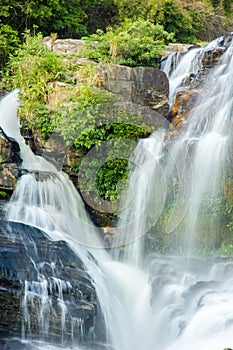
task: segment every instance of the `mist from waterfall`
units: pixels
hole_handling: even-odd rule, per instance
[[[0,125],[8,136],[14,138],[19,144],[23,161],[21,166],[23,171],[16,188],[6,209],[8,219],[37,227],[44,231],[51,240],[65,240],[82,261],[93,281],[105,323],[106,331],[106,344],[93,344],[92,349],[121,350],[204,350],[208,349],[217,350],[233,346],[233,313],[232,308],[233,282],[232,278],[233,262],[231,258],[206,259],[194,257],[195,243],[199,238],[198,231],[198,222],[204,196],[213,196],[219,189],[220,181],[227,158],[232,127],[233,95],[233,45],[231,45],[221,59],[220,65],[210,73],[205,84],[202,88],[204,94],[199,99],[195,108],[176,139],[167,141],[165,128],[158,130],[148,138],[139,142],[131,158],[130,186],[126,195],[130,200],[119,221],[117,236],[113,242],[114,250],[111,255],[105,250],[97,228],[93,224],[87,214],[80,196],[66,175],[42,157],[34,155],[20,134],[17,116],[18,99],[16,90],[9,94],[0,103]],[[166,206],[172,201],[172,205],[166,225],[167,244],[173,253],[183,251],[181,256],[160,255],[157,252],[145,257],[143,250],[145,233],[151,230],[161,217]],[[53,345],[33,343],[29,341],[30,350],[56,350],[61,347]],[[179,87],[185,75],[193,71],[190,67],[187,72],[173,72],[173,76],[183,76],[175,86]],[[196,63],[195,55],[201,53],[199,48],[191,53]],[[183,59],[187,62],[185,55],[177,66],[181,70]],[[75,343],[71,348],[77,350],[81,347]],[[178,237],[174,244],[173,237]]]

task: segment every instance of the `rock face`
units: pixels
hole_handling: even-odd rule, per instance
[[[135,67],[133,68],[119,65],[107,64],[105,65],[100,65],[97,72],[102,82],[103,87],[107,90],[115,94],[117,97],[116,107],[121,105],[124,110],[128,113],[131,113],[146,119],[143,121],[146,121],[149,116],[154,119],[153,126],[158,127],[163,125],[168,114],[169,107],[168,105],[169,83],[166,74],[157,68],[149,67]]]
[[[7,137],[4,133],[0,127],[0,129],[0,166],[0,191],[4,191],[9,192],[13,191],[16,185],[17,180],[19,173],[18,168],[19,163],[20,165],[21,160],[19,156],[19,147],[17,143],[13,140]]]
[[[20,337],[22,332],[31,339],[43,339],[49,342],[68,344],[74,341],[78,344],[87,344],[87,336],[94,324],[97,309],[97,305],[94,288],[88,275],[82,263],[65,242],[61,241],[51,242],[43,232],[37,229],[23,224],[0,220],[0,349],[5,344],[2,338]]]

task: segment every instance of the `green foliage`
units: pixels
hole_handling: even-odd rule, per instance
[[[155,66],[165,47],[165,43],[172,39],[173,35],[165,31],[162,26],[154,24],[148,21],[140,20],[133,22],[130,20],[126,20],[122,25],[114,28],[109,27],[105,33],[101,30],[87,38],[85,46],[84,55],[95,60],[131,66],[150,65]]]
[[[0,23],[0,69],[1,69],[5,66],[10,54],[11,54],[15,51],[18,46],[18,35],[17,31],[13,30],[9,25]]]
[[[64,74],[64,65],[61,58],[60,58],[46,48],[42,43],[43,38],[41,34],[32,37],[28,31],[25,35],[25,41],[10,58],[10,61],[7,67],[8,73],[5,78],[5,82],[7,81],[13,88],[20,87],[25,94],[29,93],[31,99],[42,101],[44,100],[45,89],[45,85],[50,82],[62,77]],[[31,89],[33,85],[37,85],[41,85],[36,92],[31,93]]]
[[[68,145],[75,145],[76,148],[80,148],[84,151],[90,149],[94,145],[99,145],[104,138],[104,131],[100,128],[95,128],[95,125],[102,124],[99,120],[101,119],[101,114],[99,111],[102,105],[110,101],[112,96],[111,94],[106,93],[101,89],[83,84],[76,91],[75,102],[74,100],[70,109],[63,106],[60,106],[62,112],[58,124],[57,131],[60,132],[67,144]]]
[[[23,42],[23,34],[27,29],[34,33],[41,32],[45,37],[55,32],[61,38],[79,38],[85,35],[94,34],[99,28],[104,32],[98,32],[97,38],[100,42],[105,40],[108,42],[97,45],[99,53],[92,57],[111,59],[131,65],[145,64],[154,64],[153,58],[159,56],[163,44],[173,39],[165,32],[174,33],[174,40],[193,44],[197,40],[210,40],[228,30],[223,15],[232,19],[232,0],[154,0],[137,0],[133,1],[123,0],[74,0],[70,1],[60,0],[0,0],[0,49],[1,67],[5,65],[9,56],[17,46],[19,41]],[[139,27],[133,26],[130,33],[130,23],[136,22]],[[151,26],[142,22],[151,22]],[[151,37],[156,41],[152,44]],[[154,45],[158,48],[156,52]],[[216,17],[215,14],[222,17]],[[163,29],[157,25],[163,26]]]
[[[124,189],[120,188],[119,190],[119,185],[122,181],[127,180],[128,172],[128,163],[127,159],[121,159],[117,159],[109,160],[98,170],[96,178],[96,183],[99,195],[106,200],[113,201],[119,198],[119,193]]]
[[[6,199],[10,197],[10,194],[5,191],[1,190],[0,191],[0,199]]]
[[[71,110],[62,113],[62,122],[59,123],[57,129],[69,146],[74,145],[75,148],[79,150],[79,155],[72,167],[72,170],[78,173],[80,169],[80,165],[86,169],[82,177],[81,190],[93,198],[94,201],[98,201],[98,196],[105,200],[114,201],[119,197],[119,183],[128,177],[128,162],[129,156],[133,149],[134,143],[129,145],[124,143],[124,140],[136,140],[139,138],[148,136],[151,129],[146,127],[132,116],[123,114],[116,116],[112,113],[112,106],[110,102],[113,96],[104,93],[97,92],[93,88],[89,90],[85,87],[86,98],[80,93],[81,98],[78,102],[74,103]],[[94,156],[87,160],[87,164],[83,163],[83,158],[89,151],[93,150],[95,146]],[[107,150],[103,147],[106,141],[108,146]]]
[[[20,116],[25,119],[28,127],[35,125],[41,130],[42,137],[46,138],[53,130],[51,112],[46,105],[49,93],[54,90],[52,83],[58,79],[61,80],[66,80],[66,71],[65,66],[61,58],[57,56],[52,52],[48,50],[45,46],[41,44],[42,40],[42,35],[32,36],[27,32],[25,35],[25,41],[10,58],[7,68],[8,69],[3,79],[2,86],[9,89],[18,88],[20,89],[20,97],[23,103],[20,107],[19,112]]]
[[[232,0],[211,0],[211,2],[213,6],[215,9],[218,8],[223,8],[224,12],[227,17],[232,16],[232,4],[233,6]]]
[[[97,29],[101,29],[104,30],[109,26],[115,24],[113,23],[118,23],[118,11],[117,7],[112,0],[91,0],[84,4],[84,10],[86,14],[85,25],[86,23],[87,31],[90,35],[91,34],[95,33]]]
[[[48,35],[52,32],[57,32],[60,37],[80,37],[86,33],[85,18],[86,16],[81,1],[79,0],[66,1],[62,0],[32,0],[28,1],[22,0],[0,0],[0,18],[7,18],[7,22],[14,30],[18,30],[22,33],[27,29],[32,30],[36,26],[44,35]]]
[[[179,42],[196,43],[195,30],[193,24],[192,18],[190,12],[185,10],[182,6],[175,1],[171,0],[165,2],[163,7],[157,12],[155,20],[156,20],[162,25],[163,25],[165,30],[169,32],[173,32],[175,35],[175,39]]]
[[[121,22],[126,18],[130,18],[134,20],[137,20],[142,18],[153,23],[159,24],[164,26],[164,29],[170,33],[175,33],[174,37],[178,42],[195,43],[200,36],[199,31],[202,35],[211,30],[211,23],[214,23],[214,14],[213,7],[210,2],[203,0],[199,1],[165,0],[160,1],[156,0],[137,0],[133,2],[130,2],[126,0],[114,0],[114,2],[118,8],[118,17]],[[228,2],[232,0],[225,0]]]
[[[137,20],[141,18],[148,20],[153,21],[154,16],[158,9],[163,7],[164,1],[165,0],[136,0],[132,2],[131,2],[127,0],[113,0],[116,5],[118,9],[118,15],[121,21],[125,19],[126,18],[130,18],[134,20]]]

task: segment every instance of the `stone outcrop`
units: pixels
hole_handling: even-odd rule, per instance
[[[58,39],[54,40],[50,37],[45,37],[42,43],[50,49],[61,55],[72,54],[76,54],[80,52],[85,41],[84,40],[74,39]]]
[[[117,98],[115,105],[117,108],[121,107],[126,113],[133,114],[137,116],[141,116],[142,120],[146,122],[150,116],[150,123],[155,127],[159,127],[163,125],[168,114],[169,107],[168,105],[169,83],[166,74],[157,68],[149,67],[134,67],[134,68],[118,65],[106,64],[98,66],[97,73],[102,82],[102,86],[107,90],[115,94]]]
[[[22,328],[26,336],[32,339],[42,339],[58,343],[68,344],[73,340],[79,344],[86,344],[89,331],[93,327],[97,309],[97,305],[94,288],[88,275],[82,263],[65,242],[61,241],[51,242],[42,231],[26,225],[0,220],[0,313],[1,317],[0,324],[0,349],[3,345],[1,338],[21,337]],[[46,326],[50,329],[46,335]]]
[[[19,174],[18,166],[21,161],[19,154],[19,147],[17,143],[13,140],[7,137],[4,133],[0,127],[0,191],[8,192],[11,193],[14,189],[16,185]]]
[[[175,43],[170,43],[166,48],[163,54],[162,55],[162,60],[167,58],[170,54],[175,53],[183,54],[185,53],[192,48],[196,46],[194,45],[187,44]]]

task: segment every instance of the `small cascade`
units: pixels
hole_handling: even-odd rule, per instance
[[[186,236],[188,251],[192,252],[198,239],[198,221],[202,208],[203,201],[207,198],[212,198],[222,191],[221,184],[221,178],[224,178],[224,172],[225,166],[228,160],[228,153],[230,148],[231,136],[231,132],[233,125],[232,121],[233,103],[232,87],[233,77],[233,60],[232,56],[233,42],[221,59],[221,64],[207,78],[205,84],[202,88],[206,93],[198,99],[197,106],[189,117],[190,121],[185,132],[182,137],[182,141],[190,150],[192,161],[193,172],[192,185],[193,192],[188,213],[185,224],[183,229]]]
[[[54,328],[57,329],[57,333],[52,336],[61,339],[61,344],[65,344],[67,342],[67,338],[71,338],[74,345],[76,341],[81,342],[86,336],[84,331],[85,325],[83,319],[70,315],[63,295],[72,292],[72,287],[69,281],[65,281],[56,277],[48,278],[40,274],[38,281],[24,281],[24,296],[22,302],[23,321],[22,324],[22,339],[25,340],[34,338],[35,328],[36,327],[36,333],[41,335],[41,339],[47,340],[51,338],[51,318],[56,325],[57,326],[52,328],[54,333]],[[58,302],[55,306],[54,299],[54,295],[57,295]],[[32,319],[32,315],[36,315],[38,319]]]
[[[203,68],[203,55],[207,52],[220,47],[224,41],[224,36],[216,39],[204,46],[200,47],[190,47],[188,51],[182,54],[176,52],[168,56],[166,60],[162,63],[161,68],[167,75],[169,79],[169,87],[170,85],[169,94],[169,104],[172,105],[177,89],[185,83],[185,80],[191,72],[194,75]]]
[[[173,52],[173,53],[166,57],[161,63],[161,70],[164,71],[169,78],[173,70],[175,70],[179,62],[180,58],[180,53],[178,52]]]
[[[126,198],[132,198],[125,209],[124,214],[120,219],[118,225],[116,237],[113,246],[127,246],[122,258],[123,261],[135,266],[140,266],[143,258],[141,255],[141,238],[156,221],[163,210],[166,191],[166,182],[161,164],[160,163],[162,153],[164,146],[165,129],[162,129],[157,132],[147,139],[141,140],[137,146],[131,158],[130,164],[132,164],[130,182],[131,185],[126,194]],[[148,213],[151,212],[151,217],[148,218]],[[118,259],[122,259],[119,255]]]
[[[56,170],[54,166],[43,158],[35,155],[27,144],[26,144],[24,139],[20,133],[20,125],[19,121],[17,117],[17,109],[20,103],[18,96],[18,91],[17,89],[7,95],[0,101],[1,105],[0,114],[0,124],[2,128],[8,137],[15,139],[18,143],[20,148],[21,154],[23,161],[22,168],[29,169],[33,169],[34,165],[36,170],[48,170],[54,171]]]
[[[179,62],[174,70],[170,73],[169,78],[169,104],[172,104],[177,89],[182,83],[185,78],[191,73],[196,73],[201,67],[201,54],[202,50],[199,48],[193,48],[188,51],[182,58]],[[166,69],[166,66],[163,68]]]

